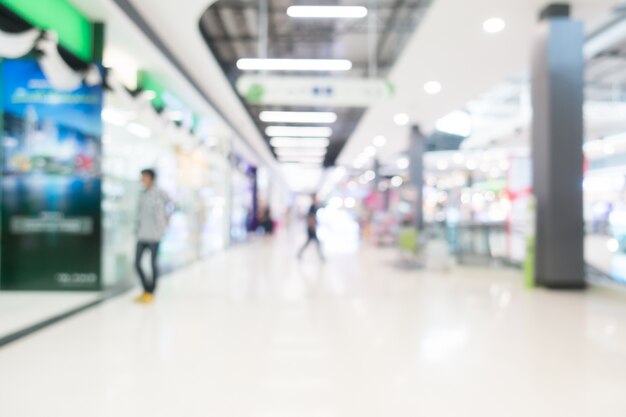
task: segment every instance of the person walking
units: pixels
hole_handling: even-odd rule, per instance
[[[159,275],[158,266],[158,255],[159,245],[166,231],[169,222],[171,201],[168,195],[155,185],[156,173],[151,169],[144,169],[141,173],[141,181],[144,187],[139,202],[137,225],[137,239],[135,259],[135,267],[141,281],[143,292],[136,300],[137,302],[148,303],[153,301]],[[153,274],[149,280],[142,266],[142,259],[146,250],[150,252],[151,268]]]
[[[321,243],[318,237],[317,231],[318,227],[317,214],[320,208],[318,204],[317,197],[316,195],[312,195],[311,200],[312,200],[311,205],[307,214],[306,218],[307,228],[307,232],[308,238],[304,245],[300,250],[298,254],[298,259],[302,258],[304,252],[311,243],[315,243],[320,258],[323,262],[325,259],[322,250]]]

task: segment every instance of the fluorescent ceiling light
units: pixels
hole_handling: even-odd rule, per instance
[[[280,163],[285,168],[293,170],[295,168],[299,169],[298,176],[301,177],[302,172],[301,168],[307,168],[319,170],[321,163],[317,162],[313,163],[299,162],[292,162],[286,161]],[[299,179],[297,180],[291,180],[293,181],[297,181],[298,187],[293,187],[299,189],[305,188],[300,185],[302,181]],[[311,188],[311,192],[317,186],[312,185],[308,188]]]
[[[322,164],[324,160],[324,158],[319,158],[303,157],[299,158],[292,157],[288,158],[279,158],[279,161],[285,163],[297,163],[316,164]]]
[[[408,124],[410,120],[410,118],[408,114],[404,113],[400,113],[396,115],[395,114],[394,121],[398,126],[404,126]]]
[[[315,155],[311,156],[301,155],[291,155],[283,156],[279,155],[278,158],[281,160],[292,160],[296,161],[305,160],[322,161],[325,159],[325,155]]]
[[[483,23],[483,28],[485,32],[493,34],[501,32],[506,28],[506,23],[503,19],[499,18],[490,18]]]
[[[287,9],[288,16],[296,18],[363,18],[368,15],[368,11],[366,7],[360,6],[292,6]]]
[[[326,155],[327,151],[325,148],[311,148],[297,147],[295,148],[276,148],[275,153],[279,156],[322,156]]]
[[[329,138],[313,138],[279,137],[275,137],[270,140],[271,145],[276,148],[282,147],[293,148],[325,148],[329,146],[330,142]]]
[[[141,138],[149,138],[151,135],[151,130],[144,126],[140,124],[136,123],[132,123],[127,126],[128,130],[133,134]]]
[[[266,59],[244,58],[237,61],[237,66],[240,70],[249,71],[259,70],[272,71],[349,71],[352,67],[352,61],[341,59]]]
[[[440,93],[442,90],[442,86],[439,82],[435,81],[429,81],[431,82],[427,82],[424,86],[424,90],[427,94],[431,95],[435,95]]]
[[[304,127],[282,126],[271,126],[266,128],[265,132],[268,136],[273,137],[314,137],[327,138],[331,136],[333,132],[331,128],[327,127]]]
[[[333,112],[298,112],[276,111],[262,111],[259,117],[262,122],[271,123],[313,123],[328,124],[336,122],[337,118],[337,114]]]
[[[464,137],[470,136],[472,132],[472,118],[467,112],[461,111],[455,111],[436,121],[436,129],[441,132]]]
[[[102,109],[102,118],[106,123],[117,126],[123,126],[127,124],[131,120],[137,117],[135,112],[122,110],[110,107]]]

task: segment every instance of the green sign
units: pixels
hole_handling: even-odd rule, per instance
[[[165,95],[167,90],[165,87],[163,82],[155,75],[147,71],[141,70],[138,75],[138,84],[141,89],[145,91],[151,91],[155,93],[155,97],[152,99],[152,103],[155,108],[160,110],[165,107]]]
[[[250,86],[247,91],[245,95],[246,98],[249,103],[255,105],[261,104],[263,98],[265,94],[265,90],[262,84],[255,83]]]
[[[34,26],[42,29],[55,31],[58,35],[60,44],[81,59],[89,62],[93,57],[93,28],[91,22],[86,18],[71,4],[66,0],[0,0],[0,4],[5,6]]]
[[[167,110],[178,113],[179,118],[176,121],[185,125],[191,128],[195,131],[200,123],[200,118],[192,109],[167,87],[166,83],[156,74],[146,71],[139,71],[138,84],[140,89],[146,91],[150,91],[154,93],[154,97],[151,102],[154,107],[159,110]]]

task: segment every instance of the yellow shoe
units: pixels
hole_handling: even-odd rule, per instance
[[[152,294],[148,293],[142,293],[141,295],[136,298],[135,297],[135,302],[147,304],[153,302],[154,298],[154,297]]]
[[[134,299],[134,302],[141,303],[145,302],[144,301],[144,298],[146,294],[144,293],[142,293]]]

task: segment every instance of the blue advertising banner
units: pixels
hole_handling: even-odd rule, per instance
[[[6,60],[1,63],[2,131],[1,247],[0,290],[100,290],[101,250],[101,148],[103,91],[101,86],[84,86],[74,91],[58,91],[51,87],[36,60]]]

